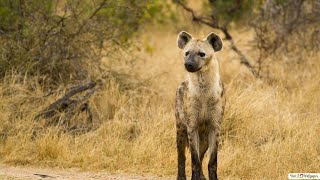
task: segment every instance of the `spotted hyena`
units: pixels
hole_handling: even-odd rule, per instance
[[[223,118],[225,102],[223,84],[220,78],[219,67],[219,63],[215,56],[215,52],[222,50],[222,40],[217,34],[211,33],[203,40],[194,38],[186,32],[181,32],[178,36],[178,46],[183,52],[184,65],[187,72],[187,77],[185,81],[181,83],[177,90],[176,99],[176,130],[177,132],[176,139],[178,155],[178,174],[177,179],[182,180],[186,179],[185,168],[185,150],[188,144],[191,153],[192,167],[192,180],[205,179],[202,169],[202,162],[204,155],[208,149],[209,161],[208,167],[209,175],[209,179],[213,180],[217,179],[217,155],[220,125]]]

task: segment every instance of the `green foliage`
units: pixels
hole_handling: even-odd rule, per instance
[[[220,25],[225,26],[232,22],[237,22],[243,20],[244,20],[250,16],[253,12],[256,7],[260,4],[260,1],[250,0],[209,0],[209,12],[210,14]]]
[[[51,14],[52,12],[51,10],[53,9],[52,4],[53,6],[53,0],[41,1],[43,0],[35,0],[26,2],[17,0],[0,0],[0,28],[5,30],[7,29],[11,29],[16,28],[17,25],[20,25],[24,23],[23,18],[24,17],[28,15],[25,13],[32,13],[31,9],[27,10],[26,8],[28,8],[32,7],[33,10],[42,10],[38,12],[42,13]]]
[[[278,5],[283,5],[289,2],[289,0],[275,0],[275,3]]]
[[[0,0],[0,28],[3,29],[5,27],[10,26],[10,24],[15,24],[16,18],[14,15],[14,12],[12,12],[12,9],[6,5],[9,1],[4,0]]]

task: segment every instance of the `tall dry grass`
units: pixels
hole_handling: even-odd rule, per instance
[[[52,166],[64,168],[78,167],[84,170],[103,170],[113,172],[125,172],[138,174],[145,173],[151,173],[161,176],[175,176],[177,163],[176,159],[174,106],[175,90],[179,83],[184,79],[185,75],[179,50],[176,46],[176,32],[172,30],[165,31],[151,31],[140,38],[140,46],[150,50],[139,52],[133,66],[129,64],[120,64],[106,59],[108,66],[134,75],[131,79],[121,78],[128,84],[125,88],[118,78],[108,77],[105,81],[105,89],[96,95],[92,101],[102,123],[97,130],[81,135],[76,136],[66,133],[60,133],[57,128],[53,127],[44,128],[41,123],[32,120],[35,115],[58,97],[43,98],[46,93],[34,80],[17,74],[8,77],[0,86],[0,162],[12,165]],[[226,45],[223,51],[216,54],[221,62],[222,77],[226,85],[227,104],[218,156],[218,174],[221,179],[286,179],[289,172],[319,172],[320,156],[320,115],[319,111],[320,103],[319,75],[320,71],[319,54],[309,54],[301,64],[292,63],[286,59],[286,55],[280,56],[270,64],[270,80],[258,80],[251,76],[247,70],[238,63],[237,57]],[[252,37],[249,32],[237,35],[236,43],[247,52],[255,52],[247,47]],[[208,33],[209,29],[191,29],[192,33],[203,37]],[[188,174],[190,174],[190,157],[187,161]],[[138,78],[142,83],[135,83]],[[35,129],[42,129],[35,134]]]

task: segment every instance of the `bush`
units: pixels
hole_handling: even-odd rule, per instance
[[[8,71],[14,70],[22,74],[27,74],[33,76],[41,76],[46,77],[48,83],[58,83],[62,81],[75,80],[80,80],[92,75],[93,71],[89,71],[90,68],[97,70],[102,57],[117,53],[117,47],[121,44],[122,48],[130,44],[128,41],[135,33],[143,23],[150,19],[150,14],[153,15],[161,10],[161,4],[156,1],[150,2],[146,0],[140,1],[136,0],[132,1],[126,1],[96,0],[92,1],[86,0],[74,0],[60,1],[50,0],[46,1],[36,0],[30,1],[8,0],[0,0],[0,78],[3,78]]]
[[[289,0],[271,0],[264,3],[251,25],[254,29],[256,34],[255,39],[256,46],[259,51],[259,57],[257,61],[258,66],[258,70],[265,73],[269,71],[269,68],[265,65],[271,60],[279,60],[278,55],[285,54],[290,63],[301,63],[307,59],[305,54],[316,52],[320,49],[319,43],[320,37],[319,25],[320,17],[320,5],[319,1]]]
[[[209,5],[205,7],[210,8],[208,9],[207,10],[209,15],[219,26],[224,27],[228,26],[230,23],[235,22],[242,22],[248,20],[250,21],[250,17],[251,17],[254,10],[260,5],[260,1],[248,0],[241,0],[243,1],[235,0],[230,0],[226,1],[222,0],[209,0]]]

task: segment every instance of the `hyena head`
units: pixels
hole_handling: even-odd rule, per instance
[[[186,32],[183,31],[179,33],[178,38],[178,47],[183,50],[184,58],[184,63],[185,67],[188,72],[196,72],[200,70],[204,67],[208,65],[212,60],[215,52],[220,51],[222,48],[222,41],[220,37],[216,34],[215,33],[211,33],[203,40],[198,39],[194,39],[191,35]]]

